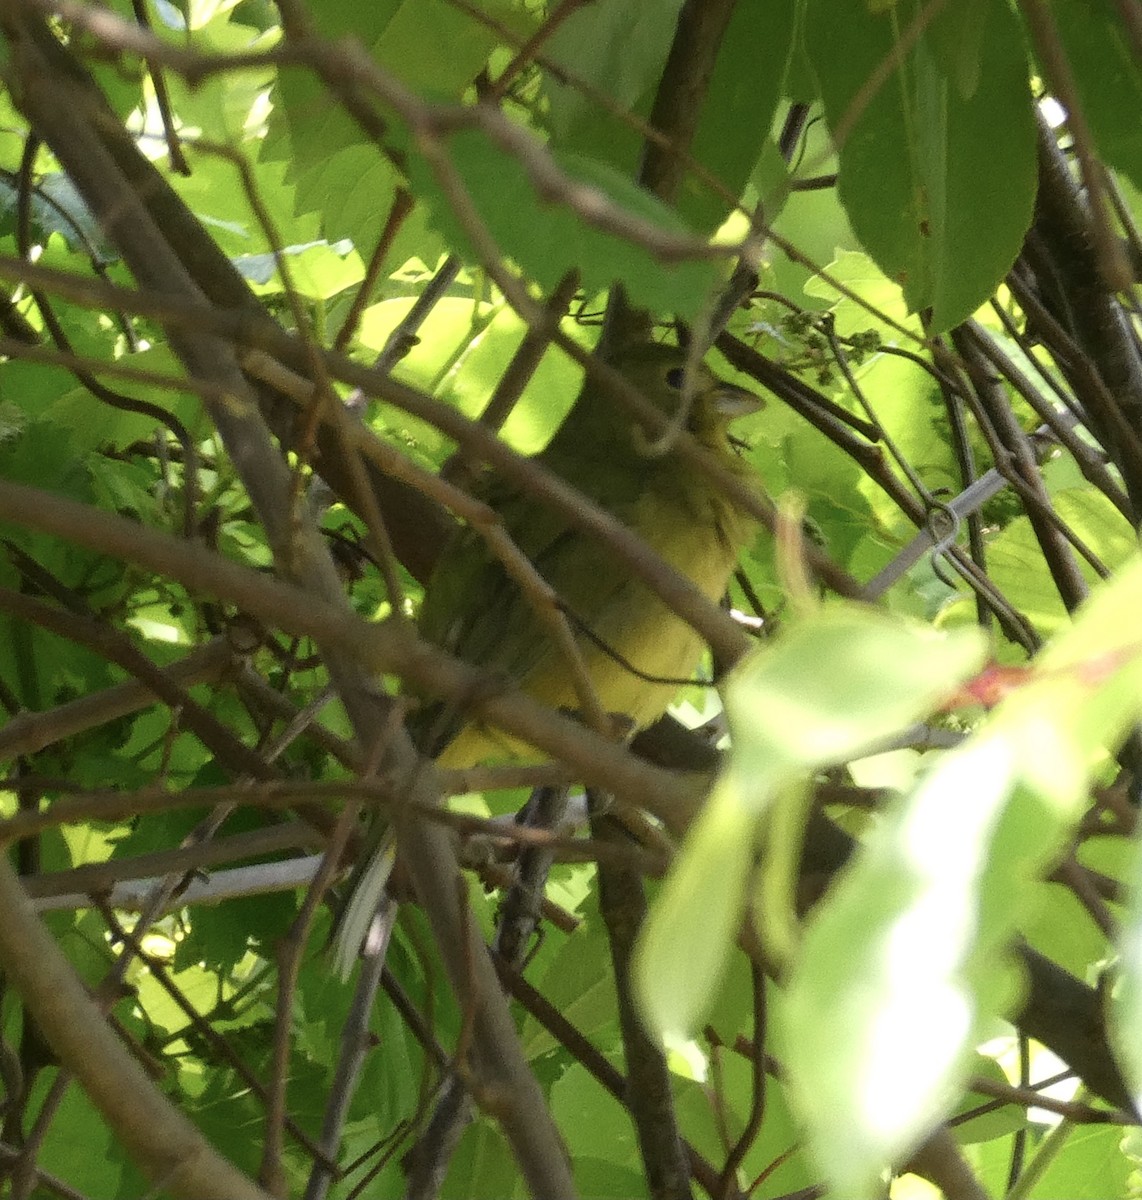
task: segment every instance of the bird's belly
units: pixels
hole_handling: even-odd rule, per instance
[[[691,678],[706,645],[699,634],[602,547],[588,555],[588,569],[554,570],[548,577],[566,608],[580,655],[603,710],[630,718],[636,727],[644,727],[662,714],[680,689]],[[623,513],[629,527],[654,533],[643,536],[653,550],[715,603],[722,598],[742,547],[752,535],[753,521],[709,493],[701,511],[690,494],[683,503],[665,503],[661,492],[643,499],[654,511]],[[577,711],[583,706],[574,688],[572,670],[552,642],[517,679],[520,688],[538,702],[555,709]],[[441,756],[443,766],[466,767],[485,758],[534,754],[524,744],[477,721],[471,721]],[[550,636],[527,606],[518,617],[541,640]],[[571,543],[580,555],[584,543]]]
[[[700,635],[642,582],[630,576],[607,555],[599,555],[599,574],[614,571],[610,585],[599,586],[598,593],[607,597],[592,613],[577,613],[591,633],[577,632],[577,641],[585,666],[605,711],[630,717],[639,728],[661,716],[680,688],[690,680],[706,645]],[[737,557],[709,527],[694,532],[685,523],[674,524],[671,537],[650,540],[651,547],[670,565],[690,579],[707,598],[716,602],[723,596]],[[555,678],[546,667],[524,682],[524,690],[555,707],[580,708],[570,681],[570,673],[561,663]]]

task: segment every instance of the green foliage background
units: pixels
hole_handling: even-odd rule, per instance
[[[165,312],[139,282],[53,138],[36,124],[19,46],[30,21],[90,73],[119,129],[174,190],[161,230],[201,251],[199,284],[216,313],[259,312],[304,341],[372,366],[435,282],[442,283],[391,374],[413,394],[379,387],[361,411],[367,428],[414,466],[436,475],[456,447],[425,398],[477,419],[549,295],[574,273],[561,328],[576,345],[594,347],[613,285],[656,320],[705,329],[730,278],[751,273],[711,362],[769,402],[740,426],[743,453],[772,497],[798,496],[784,558],[769,531],[748,552],[730,598],[762,643],[729,685],[729,760],[668,875],[645,880],[652,911],[635,972],[642,1015],[668,1034],[678,1132],[725,1196],[787,1197],[826,1183],[840,1196],[894,1195],[1134,1196],[1138,1149],[1130,1106],[1142,1086],[1142,963],[1134,813],[1115,756],[1142,713],[1135,520],[1141,398],[1136,283],[1111,269],[1137,259],[1142,157],[1136,4],[796,0],[728,5],[673,195],[645,187],[646,126],[669,108],[680,0],[327,2],[277,7],[262,0],[146,4],[147,26],[118,0],[103,27],[68,9],[45,25],[37,5],[5,5],[0,110],[0,486],[23,484],[188,540],[267,576],[275,557],[227,440],[203,400]],[[355,990],[328,969],[329,911],[302,909],[311,875],[279,890],[255,870],[249,889],[214,905],[174,899],[125,941],[139,904],[99,905],[121,881],[301,860],[325,842],[295,817],[283,842],[269,803],[170,702],[113,703],[114,687],[244,630],[238,602],[13,514],[0,490],[0,752],[7,762],[0,832],[52,935],[164,1094],[226,1159],[279,1194],[309,1195],[331,1094],[348,1093],[333,1143],[331,1196],[405,1195],[402,1156],[425,1126],[446,1068],[471,1035],[430,921],[415,903],[401,904],[357,1077],[340,1062]],[[570,919],[545,925],[523,974],[542,999],[513,1009],[522,1048],[569,1153],[580,1195],[651,1195],[627,1103],[604,1084],[628,1062],[594,864],[570,855],[552,868],[546,894]],[[184,697],[285,780],[334,809],[354,792],[351,731],[313,641],[256,613],[258,646],[188,680]],[[14,1195],[153,1195],[127,1141],[43,1045],[19,988],[4,980],[2,1160]],[[394,609],[367,543],[369,517],[340,493],[317,512],[355,614],[379,622]],[[502,1128],[482,1114],[464,1132],[438,1194],[451,1199],[527,1194]],[[528,379],[502,433],[524,455],[540,449],[571,405],[582,370],[553,348]],[[930,547],[898,571],[907,544],[980,476],[1005,474],[985,506],[956,518],[961,570]],[[279,385],[241,358],[301,492],[315,447],[268,399]],[[1051,242],[1044,146],[1065,162],[1084,236]],[[812,557],[862,585],[891,573],[871,614],[795,574]],[[470,920],[490,939],[502,917],[503,877],[466,873]],[[486,819],[516,813],[526,787],[465,794],[453,807]],[[967,1168],[981,1190],[952,1191],[944,1170],[912,1156],[921,1142]],[[693,727],[720,706],[707,685],[681,693],[676,715]],[[206,284],[217,251],[249,288],[225,303]],[[1095,296],[1119,340],[1105,346],[1082,320]],[[1070,1087],[1038,1109],[1027,1090],[1064,1070]],[[284,988],[280,955],[300,929],[296,989]],[[407,558],[397,571],[414,612],[424,574]],[[434,532],[392,513],[399,547]],[[222,849],[197,859],[203,821],[214,817]],[[324,385],[345,400],[351,383],[332,359]],[[824,855],[815,810],[845,846]],[[112,815],[82,805],[95,794],[119,797]],[[1062,428],[1032,446],[1046,409]],[[1072,142],[1100,171],[1093,194]],[[1055,992],[1042,972],[1052,964],[1070,975]],[[64,720],[87,697],[95,717]],[[17,822],[41,811],[34,838]]]

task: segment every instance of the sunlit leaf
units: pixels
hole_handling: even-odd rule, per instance
[[[1142,709],[1142,643],[1134,636],[1131,616],[1142,602],[1142,560],[1136,559],[1117,579],[1099,589],[1070,629],[1042,654],[1025,685],[1010,693],[976,735],[940,759],[909,797],[894,805],[868,837],[854,864],[811,920],[790,980],[784,1050],[795,1097],[804,1114],[816,1156],[839,1192],[856,1197],[873,1196],[884,1167],[906,1154],[946,1111],[964,1081],[984,1015],[1012,1007],[1019,979],[1004,954],[1029,899],[1028,884],[1059,854],[1084,809],[1090,776],[1105,748],[1115,746]],[[834,1115],[842,1110],[850,1115],[839,1132]]]
[[[897,731],[931,708],[982,661],[984,643],[976,629],[958,629],[947,635],[877,610],[853,605],[836,605],[796,624],[773,644],[762,648],[736,672],[729,686],[726,704],[735,743],[735,760],[761,800],[770,786],[832,762],[840,761]]]
[[[916,40],[911,38],[911,25],[928,17],[920,0],[902,0],[884,12],[871,12],[863,0],[812,0],[807,9],[807,41],[831,128],[841,131],[839,192],[856,232],[886,275],[900,285],[912,311],[931,309],[931,326],[939,332],[968,317],[1000,282],[1018,253],[1031,218],[1035,189],[1035,133],[1025,54],[1018,24],[1004,0],[976,0],[966,23],[962,4],[947,5]],[[869,82],[887,64],[897,64],[874,88]]]
[[[836,605],[804,619],[741,666],[730,683],[725,701],[735,742],[729,764],[691,830],[645,926],[636,966],[636,980],[647,1024],[664,1036],[679,1038],[694,1032],[715,993],[740,921],[760,821],[768,820],[761,913],[772,949],[780,962],[791,950],[792,891],[806,797],[801,787],[818,767],[844,759],[915,720],[979,662],[984,648],[976,630],[960,630],[952,637],[859,605]]]
[[[752,835],[757,820],[734,791],[732,781],[728,776],[718,785],[690,830],[678,860],[660,892],[643,931],[633,974],[645,1022],[661,1037],[680,1041],[694,1032],[717,991],[742,913],[746,878],[753,855]]]

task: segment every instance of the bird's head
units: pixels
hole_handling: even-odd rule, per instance
[[[655,343],[630,348],[617,356],[614,366],[678,429],[686,429],[701,443],[713,447],[724,444],[727,428],[734,421],[763,407],[765,402],[754,393],[720,379],[702,362],[692,365],[687,379],[687,352],[681,348]],[[647,436],[646,445],[652,447],[663,440],[655,430]]]

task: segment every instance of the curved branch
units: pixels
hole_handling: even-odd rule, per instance
[[[174,1107],[115,1033],[38,917],[6,859],[0,859],[0,963],[8,980],[22,997],[62,1064],[73,1073],[144,1172],[164,1191],[181,1200],[200,1200],[205,1196],[226,1196],[230,1200],[273,1200],[210,1145],[193,1123]]]

